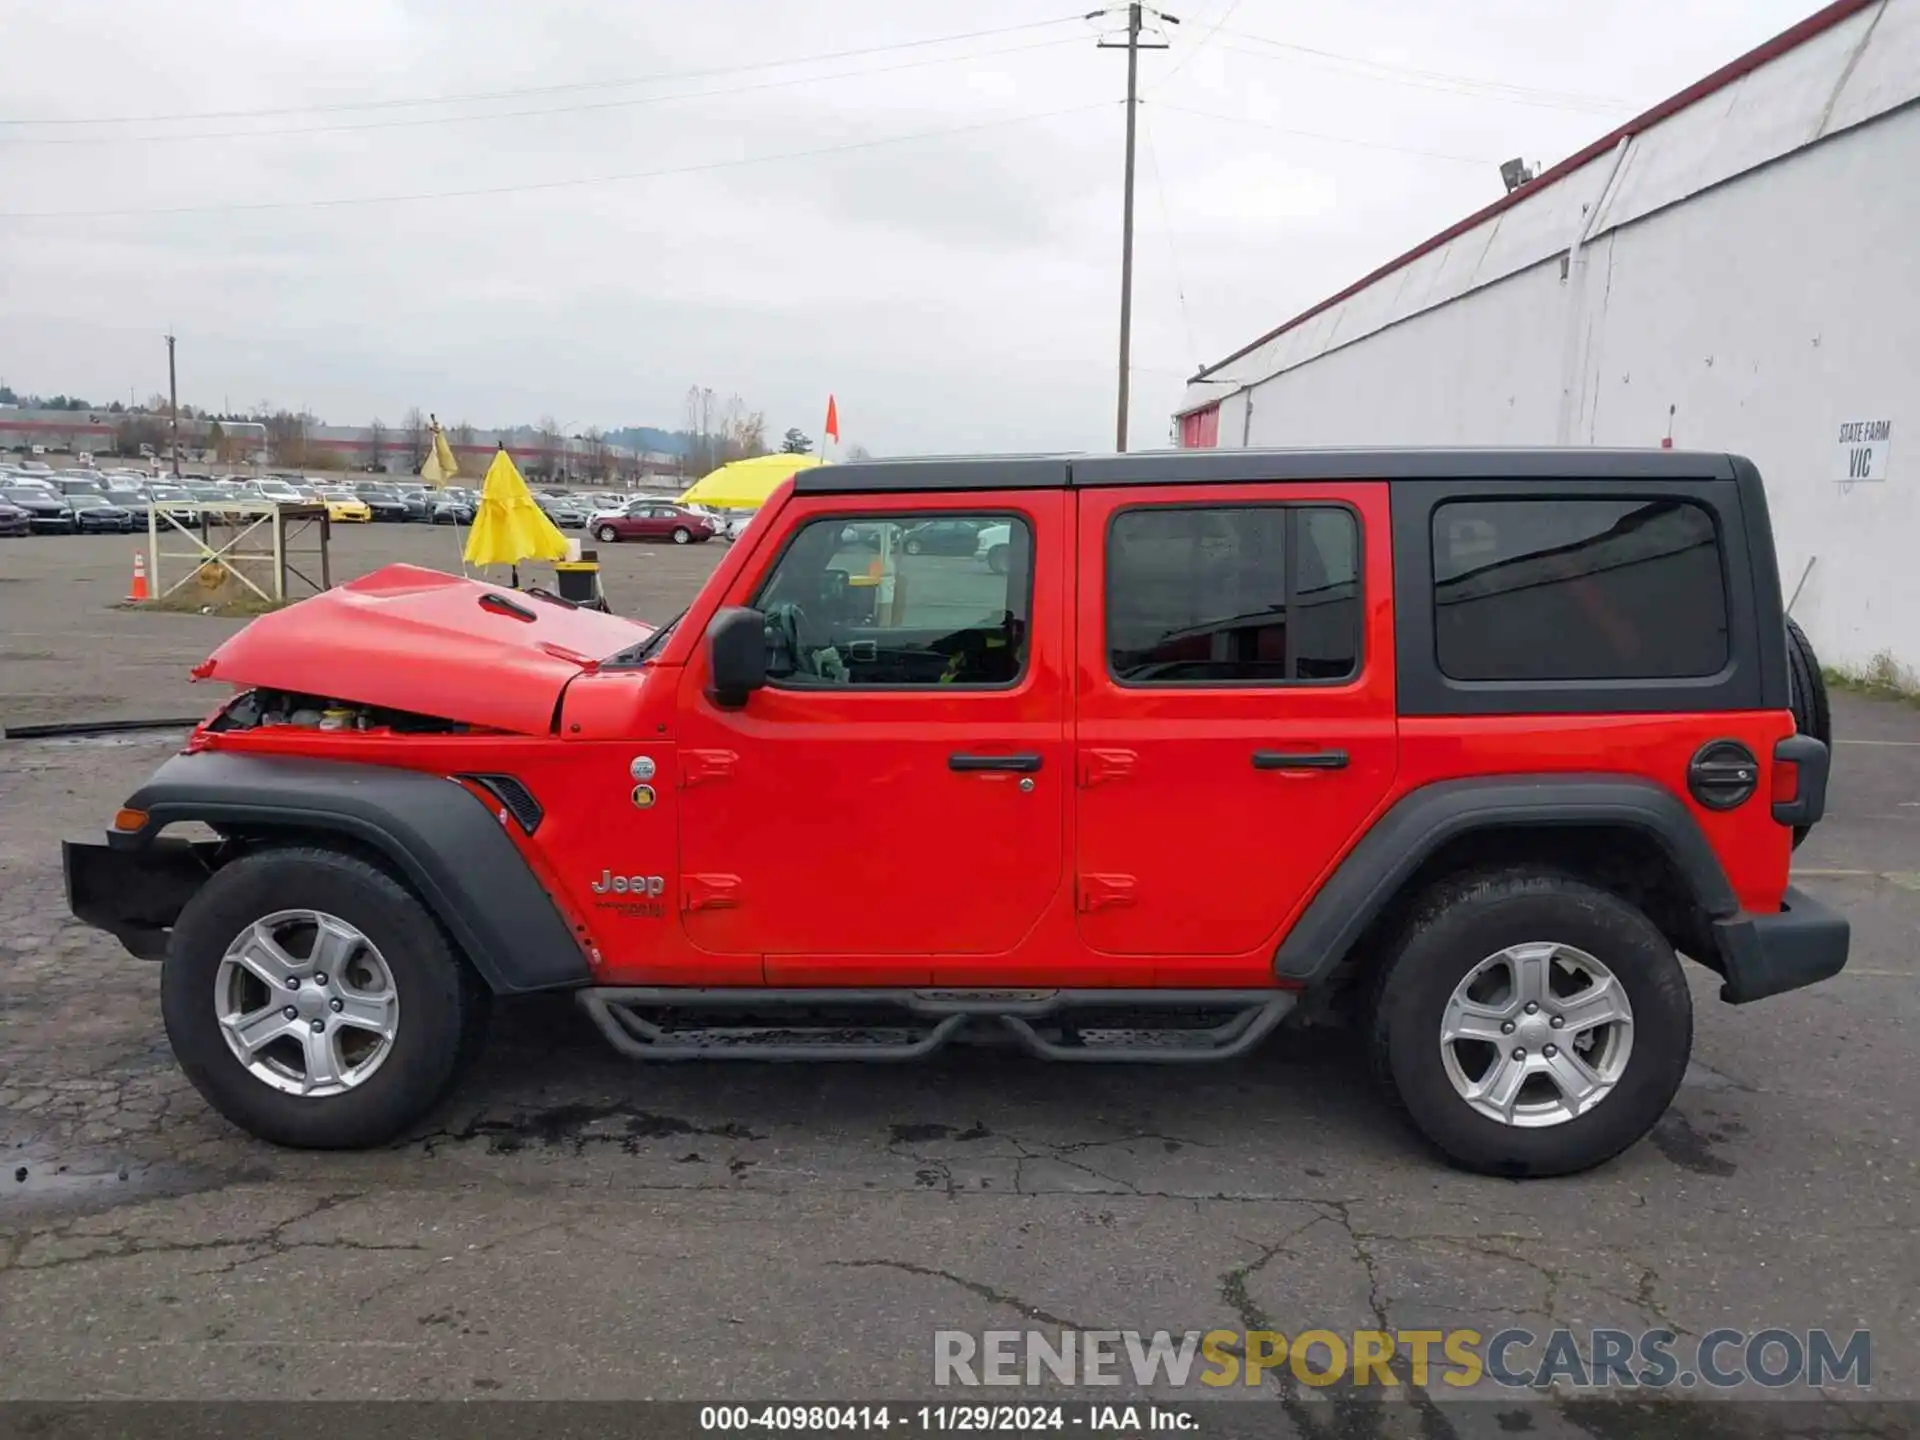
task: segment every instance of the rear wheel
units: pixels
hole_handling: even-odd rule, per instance
[[[989,570],[994,574],[1003,575],[1007,573],[1009,562],[1009,546],[1005,544],[992,546],[986,557]]]
[[[619,538],[619,533],[616,528],[609,524],[604,524],[595,528],[594,533],[596,539],[603,543],[616,543]]]
[[[388,874],[357,858],[322,848],[271,850],[239,859],[214,874],[189,903],[176,926],[162,970],[162,1011],[173,1052],[197,1090],[227,1119],[271,1143],[306,1148],[361,1148],[385,1142],[424,1116],[439,1101],[482,1041],[487,995],[416,899]]]
[[[1798,732],[1816,739],[1830,748],[1832,743],[1829,698],[1816,656],[1806,636],[1799,626],[1789,618],[1786,622],[1791,708]],[[1793,844],[1797,848],[1810,833],[1811,825],[1794,827]]]
[[[905,550],[907,554],[917,556],[923,552],[924,546],[923,542],[917,538],[913,538],[906,541]]]
[[[1521,870],[1468,876],[1442,883],[1426,896],[1406,926],[1378,981],[1372,1019],[1372,1053],[1376,1071],[1425,1137],[1455,1164],[1480,1173],[1525,1177],[1574,1173],[1602,1164],[1644,1136],[1665,1112],[1684,1075],[1692,1045],[1690,994],[1673,948],[1641,911],[1607,892],[1561,874]]]
[[[692,538],[691,531],[684,527],[676,527],[671,534],[671,541],[676,545],[684,545],[690,543]]]

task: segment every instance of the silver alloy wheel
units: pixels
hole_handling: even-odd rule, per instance
[[[1455,989],[1443,1013],[1439,1042],[1445,1071],[1458,1094],[1479,1113],[1505,1125],[1537,1129],[1567,1122],[1592,1109],[1611,1093],[1625,1073],[1632,1049],[1633,1016],[1624,987],[1606,966],[1587,952],[1554,941],[1512,945],[1482,960]]]
[[[242,931],[229,946],[215,976],[215,1004],[221,1030],[232,1053],[256,1079],[286,1093],[316,1098],[346,1092],[370,1079],[390,1054],[399,1021],[399,999],[392,974],[380,952],[361,931],[335,916],[311,910],[286,910],[267,915]]]

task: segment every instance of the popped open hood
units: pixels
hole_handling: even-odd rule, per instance
[[[395,564],[255,620],[217,649],[193,675],[242,687],[282,690],[527,734],[549,733],[560,695],[576,675],[596,668],[599,661],[648,637],[654,627],[594,611],[577,609],[423,567]]]

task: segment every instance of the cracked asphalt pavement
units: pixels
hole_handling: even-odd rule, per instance
[[[1515,1183],[1461,1176],[1438,1164],[1367,1085],[1352,1038],[1333,1031],[1281,1036],[1252,1058],[1213,1068],[1052,1067],[1002,1052],[956,1051],[915,1067],[641,1067],[613,1055],[569,1002],[545,998],[500,1005],[485,1059],[447,1107],[407,1141],[373,1154],[302,1154],[263,1147],[214,1117],[174,1068],[158,1022],[157,971],[67,917],[58,869],[58,839],[94,832],[179,736],[0,743],[0,1398],[840,1398],[931,1394],[933,1331],[1046,1327],[1168,1329],[1668,1328],[1696,1338],[1717,1327],[1872,1330],[1875,1395],[1920,1399],[1915,976],[1920,928],[1920,711],[1840,695],[1830,816],[1796,858],[1801,883],[1852,915],[1854,959],[1834,983],[1745,1008],[1722,1005],[1713,978],[1696,969],[1697,1065],[1654,1137],[1598,1172],[1562,1181]],[[0,722],[205,709],[181,682],[227,622],[111,611],[127,541],[0,541]],[[715,557],[626,548],[613,553],[615,601],[636,614],[675,609]],[[1247,1396],[1277,1400],[1302,1434],[1397,1433],[1358,1396],[1309,1397],[1274,1377]],[[446,533],[380,526],[341,544],[344,573],[405,554],[432,564]],[[1415,1405],[1407,1434],[1469,1433],[1454,1419]],[[1601,1434],[1580,1410],[1535,1407]]]

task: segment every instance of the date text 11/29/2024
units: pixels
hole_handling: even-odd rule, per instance
[[[702,1406],[699,1417],[700,1431],[716,1433],[859,1431],[958,1432],[1090,1431],[1098,1433],[1133,1434],[1198,1431],[1199,1417],[1190,1409],[1152,1405],[1106,1404],[998,1405],[978,1404],[904,1405],[870,1404],[742,1405]]]

